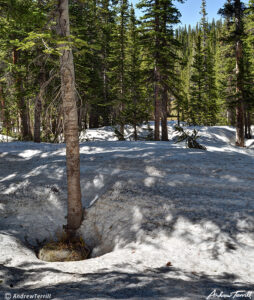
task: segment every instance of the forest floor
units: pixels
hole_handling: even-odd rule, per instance
[[[186,148],[184,143],[175,144],[172,139],[175,135],[172,124],[169,123],[170,142],[134,141],[116,141],[111,128],[90,130],[81,137],[81,182],[83,201],[87,213],[79,233],[93,250],[90,259],[78,262],[50,263],[39,261],[34,250],[43,240],[53,238],[66,222],[66,195],[65,150],[63,144],[54,144],[23,142],[0,143],[0,299],[14,299],[15,294],[35,296],[50,294],[51,299],[220,299],[254,299],[254,140],[247,141],[248,147],[241,149],[234,146],[235,129],[228,127],[200,127],[200,144],[207,146],[207,151]],[[131,137],[131,131],[127,128],[126,136]]]

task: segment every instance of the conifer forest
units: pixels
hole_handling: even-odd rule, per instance
[[[168,141],[167,120],[175,120],[192,125],[231,125],[237,128],[236,144],[243,147],[245,138],[251,138],[251,126],[254,121],[254,1],[226,0],[218,13],[222,16],[218,21],[207,22],[206,0],[200,1],[200,20],[195,27],[181,26],[180,21],[181,12],[175,6],[175,0],[140,0],[136,6],[142,13],[138,19],[135,14],[135,8],[126,0],[113,1],[105,0],[70,0],[67,4],[69,8],[70,28],[67,35],[61,34],[60,13],[60,5],[57,1],[29,0],[0,0],[0,116],[2,133],[25,141],[44,142],[59,142],[64,130],[64,106],[61,99],[61,77],[64,71],[61,67],[62,51],[71,49],[74,66],[75,97],[78,114],[78,131],[110,125],[119,126],[119,134],[123,134],[124,125],[128,124],[134,127],[137,140],[137,126],[149,120],[155,120],[153,139]]]
[[[149,300],[254,299],[254,33],[254,0],[0,0],[0,299],[106,300],[110,299]]]

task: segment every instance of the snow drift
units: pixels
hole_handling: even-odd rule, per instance
[[[52,292],[55,299],[119,298],[202,299],[215,288],[231,291],[238,288],[254,290],[254,204],[253,200],[254,156],[253,147],[240,149],[233,145],[235,131],[229,127],[200,127],[200,143],[206,146],[208,151],[186,149],[184,143],[176,144],[172,141],[168,142],[126,142],[108,141],[113,132],[108,130],[108,135],[103,131],[105,141],[95,141],[100,134],[100,129],[94,131],[94,141],[81,143],[81,180],[83,203],[86,208],[86,214],[80,232],[89,246],[93,248],[92,259],[80,262],[56,263],[47,263],[38,260],[33,249],[46,238],[53,237],[66,221],[66,194],[65,156],[64,145],[39,144],[16,142],[0,144],[0,226],[2,287],[3,291],[40,291],[44,289]],[[176,136],[172,126],[168,127],[170,138]]]

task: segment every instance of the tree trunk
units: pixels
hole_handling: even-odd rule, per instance
[[[177,108],[177,125],[180,126],[180,116],[179,105]],[[184,121],[184,117],[182,112],[182,118]]]
[[[154,79],[154,94],[155,100],[154,98],[155,104],[154,103],[155,110],[154,115],[155,119],[154,140],[159,142],[160,138],[160,128],[161,108],[160,89],[160,80],[161,80],[160,76],[160,72],[158,68],[158,63],[160,55],[160,51],[159,53],[160,47],[159,39],[160,31],[159,25],[160,25],[158,13],[156,11],[155,18],[155,31],[156,35],[155,40],[156,51],[155,56]],[[155,10],[159,9],[159,0],[155,0]]]
[[[247,120],[248,120],[247,124],[248,130],[247,129],[248,134],[248,138],[251,139],[252,138],[251,123],[251,115],[249,110],[247,113]]]
[[[31,135],[30,137],[29,123],[28,112],[27,104],[24,98],[23,87],[22,79],[21,79],[19,75],[17,76],[19,76],[17,84],[18,84],[18,87],[17,87],[19,91],[18,93],[19,97],[18,101],[19,101],[18,105],[19,107],[21,122],[21,132],[22,138],[23,140],[27,140],[30,139]]]
[[[27,107],[25,99],[24,100],[23,84],[21,76],[19,73],[19,71],[15,71],[16,83],[16,87],[18,98],[18,106],[20,114],[21,122],[21,135],[23,140],[26,140],[30,138],[29,135],[29,128],[27,111]],[[18,57],[19,53],[17,49],[15,47],[13,50],[13,64],[16,66],[18,63]]]
[[[250,113],[248,109],[248,107],[246,107],[245,112],[245,122],[244,126],[245,132],[245,138],[247,139],[251,139],[251,126]]]
[[[235,118],[235,112],[233,108],[228,108],[226,113],[227,115],[227,121],[230,126],[234,126],[236,125]]]
[[[162,116],[161,120],[162,134],[162,141],[168,141],[168,133],[167,120],[167,116],[168,100],[168,96],[167,89],[168,88],[164,87],[162,101]]]
[[[243,47],[241,37],[243,30],[243,26],[241,6],[241,1],[239,0],[235,0],[235,14],[236,32],[237,36],[236,47],[236,92],[237,96],[236,115],[236,145],[242,147],[244,147],[244,111],[243,88]]]
[[[42,104],[42,91],[43,85],[45,81],[45,73],[42,67],[42,65],[40,71],[39,76],[39,80],[40,90],[35,100],[34,115],[34,142],[40,143],[41,141],[41,136],[40,138],[41,133],[41,129],[40,131],[41,126],[41,122]]]
[[[27,102],[27,107],[26,105],[27,110],[27,114],[28,126],[28,133],[29,131],[28,135],[30,140],[34,139],[33,138],[33,125],[30,115],[30,108],[31,104],[31,100],[30,98]]]
[[[2,127],[5,128],[7,127],[6,120],[5,105],[5,101],[3,95],[3,89],[1,85],[0,86],[0,120],[2,123]]]
[[[79,148],[78,125],[78,119],[75,88],[75,79],[73,58],[72,51],[67,44],[62,44],[60,63],[61,85],[61,91],[63,104],[64,126],[64,131],[66,146],[67,183],[68,187],[68,210],[66,231],[70,236],[74,235],[76,230],[80,227],[82,221],[83,215],[81,198],[80,177],[80,159]],[[60,37],[68,37],[70,33],[69,15],[68,0],[58,0],[59,24]]]
[[[91,105],[91,107],[89,115],[89,128],[98,128],[99,126],[99,121],[98,106],[94,105]]]
[[[155,141],[159,141],[160,139],[160,126],[161,108],[161,103],[159,95],[160,88],[159,85],[159,74],[156,66],[154,71],[155,79],[155,93],[154,91],[155,99],[155,110],[154,114],[155,122],[154,139]]]
[[[134,96],[133,101],[135,109],[134,112],[133,124],[134,132],[134,139],[136,142],[138,138],[137,129],[137,113],[136,109],[137,105],[137,100],[136,96]],[[132,93],[134,93],[133,90]]]
[[[244,113],[243,104],[241,103],[237,103],[236,110],[236,146],[243,147],[244,147],[244,118],[243,120]]]

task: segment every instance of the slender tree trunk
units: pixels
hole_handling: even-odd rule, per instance
[[[41,141],[41,122],[42,104],[42,91],[43,85],[45,81],[45,73],[41,66],[40,72],[39,75],[39,80],[40,90],[35,100],[34,115],[34,142],[40,143]]]
[[[245,131],[245,138],[247,139],[251,139],[251,126],[250,113],[248,109],[248,107],[246,107],[245,110],[245,127],[244,125]]]
[[[230,126],[235,126],[235,113],[234,109],[230,108],[228,108],[227,111],[227,121]]]
[[[243,47],[241,39],[241,35],[243,30],[243,25],[241,7],[241,1],[239,0],[235,0],[235,18],[237,38],[236,45],[236,92],[237,96],[236,115],[236,145],[242,147],[244,147],[244,110],[243,89]]]
[[[32,141],[33,135],[33,126],[31,118],[30,113],[31,100],[29,99],[27,102],[27,107],[26,105],[27,111],[28,126],[28,130],[29,134],[28,133],[29,139],[31,139]]]
[[[16,88],[18,96],[18,106],[20,114],[21,122],[21,131],[22,139],[27,140],[25,139],[29,139],[29,128],[27,110],[27,105],[25,99],[24,100],[23,84],[21,76],[18,71],[15,72],[16,82]],[[13,63],[16,67],[18,63],[18,57],[19,53],[17,49],[15,47],[13,50]]]
[[[161,140],[160,139],[160,126],[161,108],[161,101],[159,95],[160,88],[159,85],[159,74],[156,66],[154,71],[155,75],[155,89],[154,93],[155,97],[155,110],[154,114],[155,120],[154,140],[157,141]]]
[[[67,44],[63,44],[62,46],[60,61],[61,85],[61,89],[63,104],[64,126],[64,131],[66,146],[67,181],[68,189],[68,210],[66,231],[72,236],[81,224],[83,215],[81,198],[80,177],[80,160],[79,147],[78,124],[78,119],[75,88],[75,79],[73,58],[72,51]],[[68,37],[70,34],[68,0],[58,0],[59,24],[60,37]]]
[[[180,126],[180,116],[179,105],[177,108],[177,125]],[[182,112],[182,118],[184,121],[184,117]]]
[[[91,106],[89,117],[89,128],[98,128],[99,126],[99,121],[98,106],[92,105]]]
[[[247,112],[248,126],[247,124],[248,128],[248,138],[251,139],[252,137],[251,122],[251,115],[250,111]]]
[[[247,108],[245,104],[244,109],[244,135],[247,140],[248,138],[248,127],[247,112]]]
[[[0,86],[0,119],[2,123],[3,128],[6,128],[7,127],[6,120],[5,105],[5,101],[3,95],[3,89],[1,84]]]
[[[167,118],[168,100],[168,96],[167,89],[168,88],[164,87],[162,101],[162,116],[161,120],[162,134],[162,141],[168,141],[168,135]]]
[[[236,146],[243,147],[244,147],[244,121],[243,119],[244,111],[242,103],[238,103],[236,107]]]
[[[137,134],[137,125],[135,122],[134,127],[134,139],[136,142],[138,137]]]
[[[134,131],[134,139],[136,142],[138,138],[137,129],[137,115],[136,110],[137,104],[137,100],[136,96],[134,96],[133,101],[135,109],[134,114],[134,125],[133,123]],[[132,95],[134,93],[133,89],[132,91]]]
[[[123,116],[123,112],[125,105],[124,101],[125,89],[125,50],[124,37],[125,39],[124,32],[124,14],[121,7],[121,24],[120,39],[121,47],[120,49],[121,53],[120,79],[121,89],[120,94],[121,94],[120,113],[120,118],[121,122],[120,127],[120,132],[124,138],[124,129],[125,121]]]
[[[154,98],[155,104],[154,103],[155,110],[154,115],[155,119],[154,140],[159,142],[160,138],[160,127],[161,109],[160,88],[160,80],[161,80],[160,76],[160,72],[158,67],[158,63],[160,55],[159,50],[160,46],[159,39],[160,30],[159,25],[159,18],[157,13],[156,11],[155,18],[155,33],[156,31],[155,45],[157,50],[155,54],[155,58],[154,77],[154,94],[155,100]],[[155,0],[155,10],[159,9],[159,0]]]
[[[18,104],[20,112],[21,122],[21,131],[22,139],[26,140],[30,138],[29,121],[28,115],[28,111],[27,104],[24,98],[23,91],[23,85],[22,80],[19,76],[17,84],[18,82],[19,98],[19,102]]]

